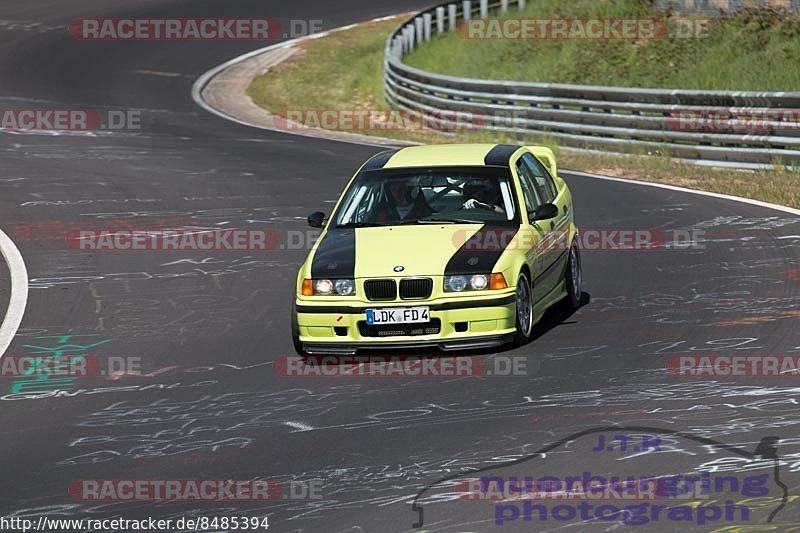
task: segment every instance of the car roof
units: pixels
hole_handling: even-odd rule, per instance
[[[381,168],[425,167],[446,166],[503,166],[508,167],[511,155],[518,150],[520,146],[496,144],[446,144],[444,145],[431,145],[407,147],[378,154],[369,160],[364,166],[363,170],[373,170]]]

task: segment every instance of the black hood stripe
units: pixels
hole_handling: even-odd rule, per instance
[[[353,279],[355,275],[356,250],[355,245],[355,229],[348,228],[344,229],[330,229],[320,243],[314,255],[311,266],[311,275],[313,279]]]
[[[377,154],[371,158],[363,165],[362,170],[375,170],[383,168],[388,162],[400,149],[395,149],[382,152]]]
[[[483,273],[488,274],[493,272],[495,266],[503,253],[520,229],[513,226],[487,225],[480,228],[475,234],[465,241],[450,259],[443,274],[449,275]]]
[[[311,266],[311,275],[313,279],[326,279],[330,278],[343,279],[353,279],[355,275],[355,262],[356,258],[355,243],[355,228],[330,229],[320,243],[314,255]],[[381,152],[370,158],[363,166],[361,170],[372,170],[381,169],[401,149],[394,149]]]
[[[488,166],[495,166],[510,167],[510,157],[521,147],[510,145],[497,145],[489,151],[485,157],[484,163]]]

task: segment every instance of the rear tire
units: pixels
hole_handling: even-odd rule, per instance
[[[576,310],[581,307],[582,291],[582,268],[579,248],[576,241],[574,241],[569,252],[569,256],[565,273],[565,285],[567,293],[563,301],[567,307]]]
[[[296,307],[294,304],[292,307],[291,324],[291,331],[293,344],[295,351],[298,355],[307,355],[302,343],[299,338],[299,328],[297,320],[297,312]]]
[[[517,346],[522,346],[528,343],[532,340],[533,332],[533,307],[532,288],[528,276],[525,271],[521,272],[517,281],[516,301],[516,332],[514,338],[514,344]]]

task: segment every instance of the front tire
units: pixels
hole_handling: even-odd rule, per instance
[[[520,274],[517,282],[516,299],[516,333],[514,339],[514,345],[521,346],[531,342],[533,331],[533,308],[532,287],[527,273],[523,271]]]
[[[299,338],[299,328],[297,320],[297,312],[296,307],[294,304],[292,308],[291,323],[291,331],[293,344],[295,351],[298,355],[307,355],[302,343]]]
[[[576,310],[580,308],[582,295],[582,267],[579,248],[577,242],[573,242],[569,253],[569,257],[565,273],[565,283],[567,294],[564,300],[565,304],[571,309]]]

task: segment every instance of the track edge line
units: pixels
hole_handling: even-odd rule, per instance
[[[800,216],[800,209],[795,208],[739,196],[687,188],[669,184],[628,179],[589,173],[586,172],[563,169],[564,173],[585,177],[614,181],[629,184],[654,187],[681,192],[716,198],[728,201],[733,201],[784,212],[791,214]]]
[[[5,260],[9,270],[11,288],[7,312],[0,327],[0,359],[4,356],[16,333],[22,321],[27,304],[28,296],[28,275],[23,257],[11,238],[0,229],[0,252]]]

